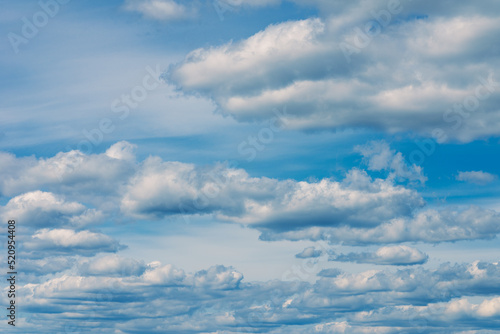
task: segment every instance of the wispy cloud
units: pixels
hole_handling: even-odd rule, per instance
[[[124,4],[126,10],[138,12],[144,16],[151,19],[163,21],[173,21],[196,17],[196,10],[192,7],[188,7],[173,0],[126,0],[125,5]]]
[[[460,171],[456,178],[459,181],[463,181],[472,183],[480,185],[485,185],[492,182],[497,179],[497,176],[486,172],[480,171],[468,171],[466,172]]]

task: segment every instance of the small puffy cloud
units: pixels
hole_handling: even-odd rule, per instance
[[[125,10],[141,13],[145,17],[156,20],[165,21],[175,21],[192,17],[196,14],[195,10],[173,0],[126,0],[125,5]]]
[[[130,258],[125,258],[115,254],[114,254],[88,260],[86,260],[79,265],[80,272],[85,275],[98,276],[118,276],[122,277],[127,276],[139,276],[143,274],[147,266],[142,261],[138,261]]]
[[[496,180],[497,176],[486,172],[480,171],[468,171],[466,172],[460,171],[456,178],[459,181],[463,181],[480,185],[485,185],[492,182]]]
[[[156,263],[151,266],[143,273],[142,278],[145,282],[152,284],[159,285],[168,285],[166,286],[175,285],[181,285],[183,282],[186,276],[185,272],[181,269],[178,269],[173,266],[169,264],[162,266]]]
[[[368,169],[378,171],[382,170],[386,170],[390,168],[393,160],[396,153],[395,150],[392,150],[387,142],[383,141],[372,141],[367,144],[354,147],[355,151],[360,153],[368,162]]]
[[[400,152],[391,149],[388,143],[384,141],[372,141],[364,145],[356,146],[354,150],[360,153],[367,162],[369,170],[378,171],[385,170],[391,172],[390,177],[395,177],[399,179],[413,181],[418,181],[423,184],[428,179],[423,174],[423,169],[415,164],[409,164]],[[429,140],[430,146],[431,154],[435,148],[435,143]]]
[[[24,242],[25,251],[30,251],[32,256],[38,254],[46,256],[47,253],[60,254],[76,254],[86,256],[91,256],[101,252],[116,252],[125,247],[112,238],[104,234],[87,231],[76,231],[68,229],[43,229],[38,231],[32,236],[31,240]]]
[[[94,209],[88,209],[82,204],[75,202],[68,202],[62,197],[49,192],[33,191],[12,198],[1,211],[3,216],[9,219],[15,219],[22,222],[24,226],[39,227],[50,227],[65,226],[82,227],[102,220],[103,216],[101,212]]]
[[[121,160],[134,161],[135,159],[135,154],[134,152],[136,148],[136,145],[134,145],[128,142],[124,141],[121,141],[114,144],[109,148],[106,150],[105,155],[111,158]]]
[[[319,257],[324,253],[320,250],[318,250],[314,247],[309,247],[307,248],[306,248],[301,252],[295,255],[296,258],[306,259],[307,258],[315,258]]]
[[[422,264],[428,261],[428,256],[417,249],[403,245],[396,246],[388,246],[379,248],[376,252],[371,253],[367,252],[361,253],[356,253],[342,254],[330,257],[330,261],[366,263],[371,263],[381,265],[411,265]]]
[[[237,289],[239,285],[243,278],[243,275],[231,267],[226,267],[222,265],[218,265],[209,268],[208,270],[203,270],[196,272],[193,278],[193,282],[194,286],[198,287],[214,289],[228,290]]]

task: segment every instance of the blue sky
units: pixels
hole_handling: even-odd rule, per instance
[[[311,0],[146,0],[78,1],[49,0],[13,2],[1,1],[0,27],[3,37],[0,47],[0,218],[17,220],[18,265],[16,329],[1,321],[1,332],[12,333],[342,333],[495,333],[500,327],[500,267],[498,259],[500,224],[499,178],[500,100],[500,4],[493,0],[474,2],[390,0],[361,1]],[[0,298],[5,306],[8,302],[6,286]]]

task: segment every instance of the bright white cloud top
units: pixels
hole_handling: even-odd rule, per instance
[[[167,77],[187,93],[199,93],[212,97],[223,112],[243,121],[269,118],[273,109],[286,105],[290,114],[285,121],[289,128],[307,130],[328,129],[335,130],[348,127],[381,129],[391,133],[408,131],[435,138],[439,143],[453,140],[468,141],[498,134],[499,111],[497,102],[500,94],[498,74],[491,68],[498,68],[498,59],[488,58],[489,51],[499,28],[496,19],[485,13],[467,17],[437,15],[433,18],[407,19],[415,4],[409,8],[398,1],[401,5],[392,14],[385,8],[380,11],[361,11],[376,17],[357,18],[332,16],[280,23],[270,26],[247,39],[215,47],[198,49],[190,53],[186,59],[168,72]],[[485,57],[475,56],[486,53]],[[347,28],[354,25],[354,30]]]

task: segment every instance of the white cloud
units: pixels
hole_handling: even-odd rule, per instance
[[[109,294],[111,289],[118,290],[118,287],[123,287],[123,279],[119,278],[74,276],[74,275],[65,274],[51,279],[39,284],[29,284],[25,287],[32,293],[33,297],[36,296],[38,300],[42,301],[46,298],[63,298],[71,294],[73,298],[78,297],[88,297],[87,293],[94,291],[99,291],[103,294]],[[59,312],[64,312],[67,310],[62,310]],[[86,308],[81,311],[86,311]]]
[[[264,31],[258,33],[248,39],[238,43],[231,43],[215,48],[194,50],[186,58],[186,62],[178,66],[170,74],[171,78],[175,80],[182,88],[188,91],[196,90],[209,93],[215,88],[221,99],[225,95],[248,91],[258,91],[263,87],[278,85],[283,78],[283,70],[296,63],[309,58],[319,52],[324,52],[323,47],[316,41],[316,37],[324,32],[324,23],[317,19],[309,19],[301,21],[284,23],[270,26]],[[265,77],[261,74],[275,71],[276,76]]]
[[[125,258],[115,254],[112,254],[89,260],[86,260],[79,264],[79,269],[84,275],[111,276],[117,275],[121,277],[135,275],[137,276],[143,274],[147,266],[142,262],[129,258]]]
[[[424,205],[422,198],[414,191],[400,186],[396,186],[390,181],[379,179],[372,180],[364,171],[354,169],[349,171],[342,183],[324,179],[316,183],[286,181],[279,184],[272,199],[264,201],[252,198],[246,199],[244,213],[236,216],[222,212],[220,217],[229,220],[276,230],[295,230],[310,226],[352,226],[365,227],[378,225],[385,221],[396,217],[408,215],[413,210]]]
[[[134,151],[136,149],[136,145],[131,144],[128,142],[124,141],[120,141],[120,142],[113,144],[107,151],[106,149],[105,155],[111,158],[117,159],[120,160],[133,161],[135,160],[135,156]]]
[[[181,214],[216,214],[217,218],[263,229],[282,230],[296,230],[311,226],[340,226],[345,225],[363,227],[378,225],[388,220],[410,214],[414,209],[425,205],[422,199],[415,191],[399,186],[393,185],[391,180],[371,179],[365,172],[355,169],[350,171],[342,182],[325,179],[315,183],[301,182],[290,180],[281,181],[265,178],[252,178],[242,169],[228,169],[221,166],[203,170],[192,165],[174,162],[163,162],[158,158],[147,158],[140,172],[131,180],[121,205],[123,212],[141,218],[159,218]]]
[[[407,179],[410,181],[418,181],[423,184],[428,179],[423,174],[423,169],[415,164],[409,165],[401,153],[391,149],[388,143],[384,141],[372,141],[364,145],[356,146],[354,150],[360,153],[368,162],[368,169],[376,171],[385,170],[390,170],[391,172],[390,177],[395,177],[403,180]]]
[[[2,215],[8,219],[15,219],[22,222],[24,226],[39,227],[54,227],[64,225],[76,227],[82,227],[90,224],[94,224],[102,220],[103,215],[100,211],[93,209],[88,209],[83,205],[79,203],[65,201],[63,197],[47,192],[43,192],[38,190],[20,195],[10,199],[6,206],[1,209]]]
[[[148,326],[161,330],[168,328],[177,332],[213,332],[242,333],[246,328],[267,333],[284,333],[292,328],[295,333],[307,333],[345,328],[348,333],[377,332],[397,333],[403,331],[415,332],[423,330],[430,333],[438,333],[446,329],[452,333],[466,325],[469,330],[485,330],[498,327],[499,302],[494,293],[499,283],[500,271],[497,263],[478,262],[473,264],[443,264],[433,270],[420,267],[398,270],[371,270],[354,273],[335,271],[318,279],[315,283],[275,281],[244,283],[241,274],[229,267],[217,266],[191,274],[186,274],[170,265],[152,265],[146,272],[151,274],[138,277],[89,277],[63,274],[40,283],[34,283],[19,286],[20,293],[24,296],[23,303],[29,312],[37,312],[36,324],[49,322],[56,317],[62,323],[71,322],[76,318],[85,319],[98,310],[101,317],[95,318],[91,322],[81,321],[82,329],[93,326],[98,322],[110,332],[118,330],[127,331],[144,330],[144,314],[154,314]],[[469,274],[474,267],[479,267],[484,273],[481,277]],[[121,316],[119,321],[101,321],[117,315]],[[38,308],[51,309],[52,313],[38,312]],[[64,300],[64,307],[57,306]]]
[[[481,333],[495,333],[489,328],[494,328],[498,325],[495,319],[500,312],[500,299],[497,297],[489,298],[484,298],[478,303],[472,303],[469,298],[464,297],[453,301],[430,303],[424,306],[406,305],[385,307],[373,312],[363,312],[356,318],[361,324],[378,323],[385,323],[394,319],[404,319],[407,321],[406,326],[417,326],[422,331],[433,333],[440,333],[439,327],[443,328],[453,322],[457,327],[461,329],[460,333],[466,333],[477,332],[478,324],[484,324],[484,330],[480,330]],[[361,319],[365,316],[364,320]]]
[[[126,0],[125,5],[126,10],[138,12],[148,18],[164,21],[174,21],[193,17],[195,14],[194,10],[183,5],[173,0]]]
[[[460,171],[458,175],[456,177],[457,180],[462,181],[468,182],[480,185],[484,185],[492,182],[496,180],[497,176],[486,172],[480,171],[468,171],[466,172]]]
[[[500,297],[496,297],[488,300],[485,300],[479,304],[476,311],[478,316],[481,317],[485,318],[490,317],[496,317],[500,315]]]
[[[243,275],[231,267],[227,267],[220,265],[211,267],[207,270],[203,270],[196,273],[193,277],[193,285],[197,287],[207,288],[214,289],[221,289],[225,290],[238,288],[240,283],[243,279]]]
[[[178,269],[168,263],[167,265],[155,267],[151,267],[142,275],[142,279],[147,282],[151,284],[166,285],[178,285],[182,283],[186,276],[182,269]]]
[[[417,249],[403,245],[396,246],[387,246],[379,248],[375,253],[353,253],[337,255],[330,257],[330,261],[352,262],[363,263],[370,263],[382,265],[411,265],[422,264],[428,261],[428,256]]]
[[[404,19],[416,14],[409,8],[419,6],[401,5],[405,11],[400,15],[392,15],[389,24],[365,47],[355,46],[356,33],[351,33],[355,27],[362,29],[367,22],[375,22],[366,5],[358,2],[344,7],[351,7],[348,12],[336,11],[330,17],[287,22],[270,26],[245,40],[224,45],[195,50],[167,73],[167,77],[187,94],[198,93],[213,98],[223,112],[241,121],[262,120],[273,116],[272,110],[286,105],[289,115],[284,119],[288,128],[305,130],[320,129],[369,128],[394,133],[408,131],[435,138],[439,143],[452,140],[467,141],[482,137],[497,136],[500,114],[496,102],[500,96],[500,86],[497,82],[499,63],[489,56],[491,42],[498,39],[498,17],[491,17],[486,13],[468,16],[438,16],[425,19]],[[356,49],[348,62],[340,47],[341,43],[347,43]],[[387,2],[380,2],[378,11],[387,6]],[[441,129],[444,134],[436,134],[435,129]],[[462,105],[458,110],[453,109],[456,104]]]
[[[474,206],[457,210],[447,209],[440,210],[430,209],[418,211],[408,217],[396,218],[370,228],[359,228],[346,226],[342,227],[307,227],[302,230],[290,231],[264,231],[260,238],[264,240],[327,240],[332,243],[340,243],[348,245],[362,245],[406,242],[411,241],[415,242],[419,241],[429,243],[452,242],[461,240],[494,239],[500,231],[500,214],[496,211],[484,209]]]
[[[357,147],[371,171],[387,171],[389,178],[373,178],[353,167],[343,180],[296,181],[251,176],[244,170],[217,166],[204,167],[152,157],[137,163],[131,143],[119,142],[102,154],[86,155],[76,151],[61,153],[52,158],[18,157],[0,152],[0,190],[3,196],[1,215],[19,220],[21,267],[26,276],[18,281],[19,327],[29,333],[90,332],[96,328],[103,333],[155,332],[196,333],[418,333],[494,333],[500,326],[500,268],[498,263],[451,264],[358,271],[352,273],[333,268],[320,271],[316,282],[244,282],[242,273],[232,267],[219,265],[190,274],[170,264],[148,263],[114,254],[82,259],[103,252],[116,252],[123,247],[109,235],[81,229],[109,217],[106,231],[117,219],[162,219],[173,216],[208,215],[261,230],[263,239],[321,240],[352,245],[494,239],[500,231],[500,213],[476,207],[429,209],[412,185],[396,185],[397,179],[425,182],[422,170],[406,161],[384,141]],[[466,141],[499,134],[498,85],[474,112],[446,112],[454,104],[475,96],[478,76],[498,78],[498,26],[499,1],[486,0],[474,6],[464,3],[403,1],[403,13],[397,16],[368,47],[353,55],[348,66],[338,46],[343,40],[352,43],[352,28],[370,21],[370,9],[387,8],[387,0],[362,1],[298,0],[294,2],[321,6],[319,18],[275,24],[245,40],[195,51],[169,74],[185,92],[212,96],[223,112],[245,122],[269,117],[274,107],[288,106],[287,126],[298,129],[320,129],[369,128],[390,132],[412,131],[429,137],[436,127],[443,127],[449,140]],[[337,256],[336,260],[381,264],[409,265],[426,262],[427,256],[415,248],[391,244],[370,253],[354,253]],[[174,0],[128,0],[124,6],[151,19],[170,21],[195,16],[194,6]],[[457,180],[482,184],[492,182],[497,176],[480,171],[459,173]],[[280,0],[222,0],[231,5],[245,7],[271,5]],[[298,254],[299,258],[315,257],[321,252],[312,246]],[[430,14],[426,19],[415,19],[420,13]],[[44,228],[25,234],[25,229]],[[0,332],[8,332],[3,321]]]
[[[133,145],[121,141],[102,154],[85,155],[77,151],[58,154],[54,157],[45,159],[18,159],[9,155],[6,163],[33,176],[33,181],[27,182],[25,177],[15,175],[7,180],[12,185],[22,185],[31,189],[41,187],[60,193],[34,191],[14,197],[1,209],[3,216],[15,217],[37,227],[64,227],[79,228],[102,221],[107,216],[123,219],[160,219],[183,216],[212,215],[218,219],[249,226],[262,232],[262,240],[327,240],[332,243],[357,244],[377,244],[416,241],[435,243],[460,240],[491,239],[499,233],[497,212],[474,207],[436,210],[426,208],[422,196],[410,187],[395,184],[397,168],[406,168],[410,175],[405,175],[406,179],[423,181],[422,170],[410,167],[386,142],[374,142],[355,148],[366,158],[369,170],[389,170],[389,178],[371,178],[365,171],[354,168],[348,172],[343,180],[324,179],[316,181],[279,180],[262,177],[251,177],[242,169],[229,168],[223,164],[203,167],[179,162],[165,161],[158,157],[150,157],[138,163],[133,154]],[[67,169],[65,160],[70,155],[78,158],[77,162],[60,182],[49,178],[37,180],[33,165],[41,171],[41,166],[48,161],[55,165],[59,163]],[[69,198],[92,204],[97,208],[89,208]]]
[[[45,256],[50,253],[59,254],[76,254],[86,256],[91,256],[101,252],[115,252],[125,247],[119,244],[116,240],[106,235],[85,230],[79,232],[68,229],[43,229],[36,232],[29,241],[24,241],[25,250],[32,252],[29,254],[34,257],[38,254]]]
[[[110,147],[105,153],[86,155],[79,151],[61,152],[52,157],[36,159],[32,157],[28,158],[16,158],[11,155],[2,153],[2,157],[6,158],[0,165],[0,171],[8,176],[0,180],[0,191],[7,196],[19,195],[25,192],[38,190],[42,187],[58,193],[66,193],[77,196],[90,202],[102,203],[104,198],[120,190],[121,180],[127,180],[134,171],[135,163],[133,152],[134,146],[126,142],[118,142]]]
[[[493,18],[477,16],[459,16],[450,18],[438,18],[426,24],[420,24],[415,26],[414,37],[408,40],[408,48],[412,51],[421,53],[429,58],[438,57],[455,57],[459,54],[474,52],[473,48],[478,46],[478,38],[483,39],[494,31],[498,29],[498,22]]]

